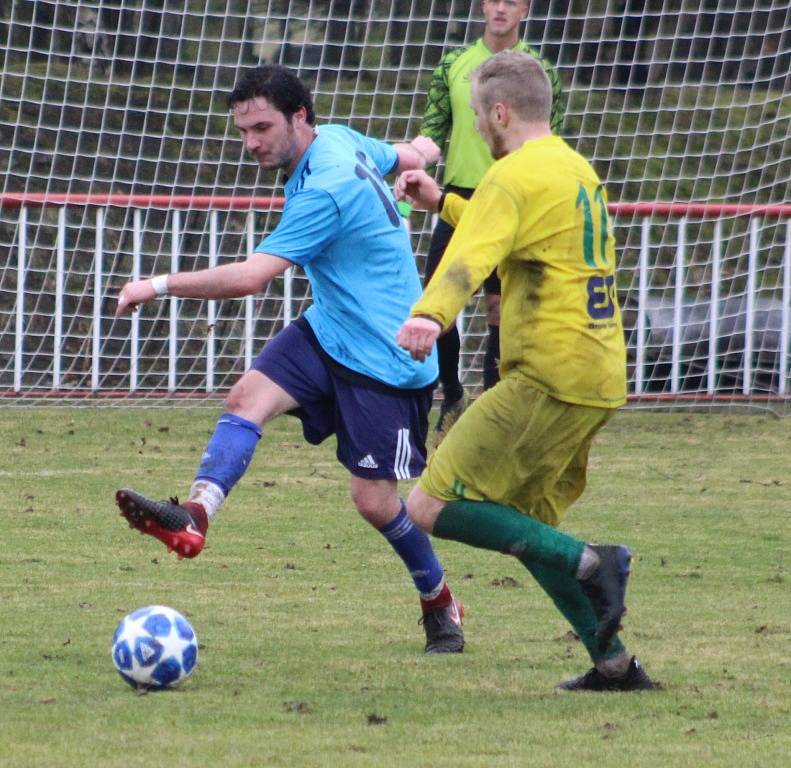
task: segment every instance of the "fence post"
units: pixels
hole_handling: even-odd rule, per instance
[[[63,312],[65,270],[65,245],[66,231],[65,224],[66,208],[63,206],[58,209],[58,230],[56,252],[55,314],[54,321],[53,356],[53,388],[57,390],[61,387],[62,365],[61,355],[62,351]]]
[[[14,353],[14,391],[20,392],[22,388],[23,354],[24,340],[24,300],[26,273],[26,257],[27,209],[24,205],[20,210],[18,225],[18,249],[16,299],[15,334]]]
[[[211,299],[207,303],[207,333],[206,376],[205,391],[209,393],[214,392],[215,354],[214,345],[215,341],[216,301]],[[209,269],[217,266],[217,242],[218,230],[217,222],[218,212],[214,208],[209,214]]]
[[[178,309],[178,298],[172,295],[169,300],[169,312],[170,316],[169,329],[168,360],[168,391],[173,392],[176,388]],[[180,209],[173,209],[172,216],[171,258],[170,273],[178,272],[179,256],[180,222]]]
[[[244,298],[245,303],[244,312],[244,357],[245,363],[244,370],[246,371],[250,369],[252,365],[253,339],[253,308],[254,298],[251,294]],[[255,212],[251,210],[247,217],[246,239],[247,251],[247,259],[251,256],[254,250],[254,224]]]
[[[98,391],[100,376],[101,317],[103,264],[103,243],[104,209],[99,206],[96,211],[95,255],[94,262],[94,283],[92,356],[91,375],[91,391]]]
[[[136,391],[138,383],[139,361],[139,312],[131,312],[130,358],[130,391]],[[133,208],[133,243],[132,266],[132,280],[140,280],[140,274],[142,243],[141,208]]]
[[[682,217],[679,222],[674,282],[674,295],[671,364],[671,393],[678,393],[680,386],[680,375],[681,345],[683,321],[683,304],[685,284],[686,238],[686,217]]]
[[[721,219],[716,219],[715,224],[713,242],[711,281],[709,308],[709,329],[707,371],[707,394],[713,395],[716,389],[717,359],[719,324],[720,276],[720,265],[722,246]]]
[[[783,266],[782,289],[781,332],[779,362],[779,374],[778,393],[786,396],[788,387],[787,376],[789,336],[789,323],[791,312],[791,219],[786,222]]]
[[[283,319],[284,327],[289,325],[292,320],[292,297],[293,267],[289,267],[284,271],[283,302]]]
[[[636,329],[635,370],[634,374],[636,395],[642,395],[644,386],[644,375],[646,332],[646,308],[648,293],[648,259],[650,244],[650,218],[644,217],[641,223],[641,236],[638,269],[638,300]]]
[[[754,332],[754,321],[758,243],[758,219],[751,216],[750,223],[747,284],[746,291],[743,372],[743,385],[742,390],[744,395],[749,395],[752,387],[752,379],[753,365],[752,361],[754,344],[753,336]]]

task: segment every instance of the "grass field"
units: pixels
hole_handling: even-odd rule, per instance
[[[475,766],[588,767],[788,766],[791,753],[791,481],[788,469],[789,421],[762,416],[623,413],[600,435],[592,453],[588,491],[568,515],[564,528],[587,539],[627,542],[636,554],[624,640],[664,688],[654,694],[560,694],[552,686],[590,666],[581,646],[518,561],[446,542],[436,542],[452,586],[467,606],[467,649],[458,657],[425,657],[417,601],[407,574],[380,536],[355,516],[345,473],[335,461],[333,441],[317,449],[303,443],[294,421],[283,419],[269,427],[252,467],[215,522],[206,549],[197,560],[177,562],[159,543],[129,530],[113,505],[114,489],[125,484],[162,497],[185,492],[217,414],[212,409],[0,409],[0,502],[0,766]],[[138,696],[119,679],[110,660],[111,633],[124,613],[150,603],[170,604],[190,617],[201,640],[196,674],[177,691]]]

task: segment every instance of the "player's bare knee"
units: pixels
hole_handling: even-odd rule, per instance
[[[225,412],[233,413],[260,425],[264,424],[273,418],[297,407],[298,402],[284,390],[267,377],[258,371],[253,369],[245,373],[232,387],[225,401]]]
[[[233,413],[241,415],[243,411],[247,410],[250,397],[249,395],[250,391],[249,387],[244,386],[244,379],[242,378],[236,382],[227,395],[224,405],[226,412]]]
[[[407,509],[407,513],[412,522],[423,530],[429,533],[433,530],[434,524],[439,514],[444,507],[446,502],[426,494],[419,486],[415,486],[412,490],[406,502]]]
[[[391,522],[398,514],[402,506],[395,482],[386,480],[365,480],[361,478],[353,477],[351,485],[351,494],[353,502],[360,515],[375,527],[380,528]]]
[[[351,486],[351,497],[357,511],[365,518],[365,510],[368,503],[368,494],[365,488],[353,480]]]

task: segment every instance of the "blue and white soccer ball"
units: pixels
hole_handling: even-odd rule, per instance
[[[166,606],[152,605],[138,610],[126,616],[119,624],[113,637],[112,656],[115,667],[123,679],[133,688],[154,690],[174,687],[190,676],[196,666],[198,654],[198,643],[196,635],[189,621],[177,611]]]

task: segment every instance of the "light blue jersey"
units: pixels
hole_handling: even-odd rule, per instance
[[[412,360],[409,354],[397,346],[394,337],[422,291],[408,235],[389,188],[382,176],[394,169],[398,158],[394,147],[342,126],[318,127],[317,134],[285,185],[286,202],[279,226],[257,246],[256,250],[284,258],[302,267],[310,281],[314,303],[304,314],[323,349],[340,364],[396,388],[421,388],[437,379],[436,354],[423,363]]]

